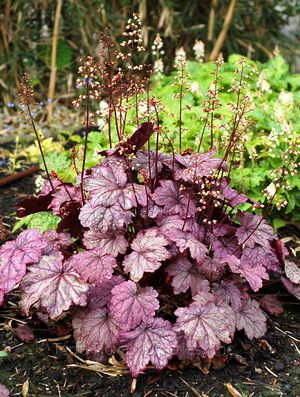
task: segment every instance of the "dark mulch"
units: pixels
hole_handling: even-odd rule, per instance
[[[223,396],[244,397],[266,397],[270,396],[293,397],[300,397],[300,315],[298,303],[290,297],[285,298],[286,313],[279,317],[269,318],[269,331],[263,340],[249,341],[242,333],[238,333],[233,344],[225,347],[218,358],[209,367],[209,363],[198,360],[185,367],[174,361],[169,369],[159,372],[150,369],[138,378],[135,393],[130,393],[132,379],[128,376],[111,377],[73,366],[80,363],[70,352],[75,350],[72,338],[52,340],[67,329],[68,319],[63,319],[59,333],[57,328],[46,327],[35,318],[25,319],[21,317],[16,308],[17,295],[11,295],[6,307],[0,310],[0,381],[12,391],[12,396],[39,397],[47,396],[58,397],[78,396],[115,397],[129,396],[138,397],[170,396],[185,397],[219,397]],[[34,182],[32,178],[27,178],[0,189],[0,215],[4,216],[4,221],[10,228],[14,221],[14,204],[26,194],[32,193],[34,189]],[[15,328],[24,321],[34,330],[35,340],[29,343],[21,343],[14,335]],[[225,384],[232,386],[230,393]]]

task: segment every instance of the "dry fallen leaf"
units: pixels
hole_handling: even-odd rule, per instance
[[[26,397],[28,396],[29,386],[29,379],[28,379],[23,383],[22,388],[22,397]]]
[[[230,396],[237,397],[242,397],[241,393],[233,387],[233,385],[229,383],[225,383],[224,386],[227,388],[228,392],[232,395]]]

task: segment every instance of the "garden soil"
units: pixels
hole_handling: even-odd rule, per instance
[[[11,294],[5,307],[0,309],[0,382],[11,390],[11,396],[35,397],[67,397],[71,396],[118,397],[159,397],[164,396],[195,397],[269,397],[273,396],[288,397],[300,397],[300,304],[282,290],[278,290],[284,302],[285,314],[278,317],[270,317],[268,321],[269,330],[266,336],[260,340],[249,341],[242,332],[237,333],[232,345],[226,346],[212,362],[198,358],[191,363],[172,362],[167,370],[159,372],[149,368],[134,383],[129,375],[109,376],[92,370],[85,358],[74,355],[75,348],[70,332],[70,320],[64,317],[58,325],[54,323],[47,326],[35,317],[27,319],[19,315],[16,303],[18,297],[17,292]],[[15,219],[14,204],[21,198],[34,191],[34,178],[26,178],[0,189],[0,213],[8,230],[7,238]],[[17,338],[16,328],[26,323],[33,332],[32,341],[26,343]],[[122,365],[122,357],[117,357],[118,362]]]

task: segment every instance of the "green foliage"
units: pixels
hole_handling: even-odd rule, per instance
[[[56,229],[59,222],[60,222],[61,218],[52,214],[51,212],[40,212],[35,214],[31,214],[25,217],[18,220],[15,224],[13,229],[13,233],[18,230],[22,227],[34,228],[38,228],[41,232],[44,232],[49,229]]]
[[[254,105],[253,111],[249,116],[254,123],[253,128],[246,132],[245,150],[232,174],[232,180],[235,187],[257,201],[264,201],[263,190],[273,181],[269,171],[277,169],[284,163],[280,156],[289,146],[291,141],[296,140],[299,135],[300,126],[299,111],[300,93],[299,95],[300,74],[290,74],[288,66],[281,55],[276,55],[273,59],[264,64],[252,61],[246,62],[250,65],[247,91]],[[183,101],[184,107],[188,106],[189,110],[183,110],[183,143],[185,147],[197,148],[197,143],[203,126],[205,114],[201,106],[205,98],[206,93],[213,83],[211,73],[214,68],[212,63],[199,63],[187,61],[189,75],[190,91],[185,94]],[[159,98],[165,107],[161,115],[161,121],[164,128],[172,139],[178,139],[178,126],[179,108],[178,101],[171,100],[179,93],[179,88],[176,84],[176,70],[169,76],[162,75],[154,76],[152,93]],[[223,131],[221,127],[231,116],[232,112],[228,105],[236,102],[236,94],[229,91],[233,84],[232,79],[237,62],[242,56],[233,53],[221,68],[222,79],[220,84],[223,88],[219,96],[222,106],[215,111],[214,146],[222,152]],[[280,200],[287,200],[288,204],[285,210],[285,214],[295,220],[300,220],[300,195],[299,191],[300,181],[296,176],[286,179],[290,186],[289,190],[283,190],[277,197],[275,203],[280,210]],[[209,132],[207,128],[204,139],[204,149],[208,149],[209,141]],[[261,88],[261,80],[265,81],[265,85]]]

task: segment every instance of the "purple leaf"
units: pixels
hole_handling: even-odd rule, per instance
[[[32,329],[27,325],[26,324],[22,324],[17,327],[14,333],[14,336],[21,341],[27,343],[33,341],[35,338]]]
[[[256,245],[254,248],[245,248],[241,258],[241,262],[250,266],[251,267],[258,267],[256,266],[264,267],[269,270],[276,272],[280,270],[279,266],[280,264],[278,260],[270,246],[268,248]]]
[[[165,216],[167,215],[163,212],[158,215],[157,219],[157,223],[160,228],[160,230],[164,233],[169,230],[171,230],[174,228],[178,229],[182,229],[184,225],[184,220],[179,217],[179,215],[169,215]]]
[[[127,183],[127,176],[122,166],[115,163],[109,163],[105,164],[102,164],[94,168],[90,176],[85,177],[84,182],[84,189],[90,192],[89,201],[93,207],[101,205],[107,207],[111,206],[117,202],[119,202],[120,206],[125,209],[129,209],[133,207],[135,203],[134,196],[132,189],[126,191],[126,194],[124,194]]]
[[[48,207],[48,208],[52,210],[53,214],[60,215],[60,206],[66,202],[73,202],[75,201],[81,203],[82,199],[81,198],[81,189],[78,187],[72,186],[68,184],[66,184],[63,186],[57,187],[52,194],[53,199],[52,200]]]
[[[211,243],[213,248],[214,258],[223,260],[222,259],[228,255],[235,253],[235,255],[240,256],[241,252],[241,248],[239,247],[238,242],[236,238],[228,237],[220,237],[218,238],[214,238]]]
[[[196,212],[196,206],[193,199],[189,199],[187,195],[183,196],[180,194],[178,186],[170,180],[161,180],[160,183],[160,187],[156,188],[155,192],[152,194],[152,198],[155,202],[157,204],[164,207],[164,211],[169,214],[178,214],[181,216],[194,216]]]
[[[135,158],[131,161],[131,165],[133,169],[138,171],[145,170],[148,179],[154,179],[156,176],[156,152],[152,151],[151,150],[148,154],[148,151],[138,151]],[[164,162],[170,159],[170,156],[163,153],[158,153],[157,162],[157,172],[159,173],[162,171]],[[150,168],[150,173],[149,171]]]
[[[169,244],[167,240],[164,236],[159,234],[158,229],[153,228],[144,231],[140,231],[133,241],[131,245],[133,252],[125,257],[123,264],[125,272],[130,272],[130,276],[133,281],[139,281],[143,276],[144,272],[153,272],[161,266],[161,262],[171,257],[171,255],[165,247]]]
[[[285,265],[285,273],[286,275],[292,283],[296,284],[300,284],[300,269],[296,263],[289,260],[286,260]]]
[[[111,232],[101,233],[103,232],[93,230],[89,230],[84,233],[83,243],[87,249],[97,248],[101,249],[104,253],[109,254],[115,257],[119,254],[124,254],[128,246],[128,242],[122,234]]]
[[[47,244],[42,250],[42,255],[51,255],[54,251],[58,251],[62,249],[66,249],[68,246],[72,244],[72,242],[71,237],[69,233],[58,233],[54,230],[52,229],[48,229],[44,234],[44,239],[46,240]]]
[[[208,292],[210,289],[210,285],[208,281],[203,276],[199,271],[197,267],[190,262],[186,257],[179,256],[168,266],[166,270],[169,275],[173,276],[171,285],[173,286],[175,295],[186,292],[191,287],[192,295],[196,295],[198,293],[202,291]]]
[[[88,293],[88,307],[91,309],[102,308],[106,305],[110,305],[111,300],[112,296],[112,290],[115,286],[121,284],[126,280],[121,276],[113,276],[109,279],[107,279],[99,286],[90,286]]]
[[[0,383],[0,397],[8,397],[10,396],[10,392],[4,385]]]
[[[15,241],[6,242],[0,249],[0,289],[5,293],[10,291],[20,282],[26,271],[26,264],[38,262],[42,255],[42,250],[48,244],[38,229],[29,229],[20,234]]]
[[[219,259],[206,257],[204,261],[199,264],[198,265],[199,272],[210,281],[216,281],[220,279],[224,274],[224,266]]]
[[[290,293],[298,299],[300,300],[300,285],[296,284],[293,284],[289,279],[282,277],[281,276],[281,280],[284,285],[288,291]]]
[[[182,308],[178,308],[175,312],[175,314],[178,318],[175,325],[177,331],[184,331],[188,349],[192,351],[199,347],[203,350],[206,356],[212,358],[220,347],[222,342],[226,343],[230,343],[235,329],[236,321],[235,314],[229,305],[225,304],[220,305],[210,301],[201,304],[201,300],[191,303],[188,307]],[[193,298],[196,300],[197,296]]]
[[[158,293],[151,287],[139,288],[135,282],[128,280],[114,287],[112,291],[112,297],[110,307],[110,311],[117,320],[120,326],[124,330],[129,330],[138,326],[144,317],[150,318],[155,316],[155,311],[159,308]]]
[[[154,131],[154,124],[151,122],[143,122],[142,124],[138,126],[137,130],[128,138],[127,137],[126,144],[132,147],[132,148],[134,152],[140,149],[147,143]]]
[[[229,303],[233,309],[234,311],[238,310],[241,306],[241,292],[240,290],[233,281],[227,280],[229,281],[222,280],[219,285],[216,285],[215,295],[219,297],[219,298],[227,303]]]
[[[73,319],[72,324],[74,331],[74,338],[76,342],[76,348],[79,353],[86,351],[98,352],[103,351],[110,355],[114,352],[117,346],[117,342],[120,335],[120,329],[116,321],[108,312],[106,308],[99,308],[95,309],[89,309],[78,313]]]
[[[260,301],[260,306],[265,310],[272,315],[280,315],[284,313],[284,310],[281,303],[280,302],[277,298],[276,295],[266,294],[268,295],[264,295]]]
[[[222,223],[216,223],[213,227],[213,235],[217,237],[230,236],[231,236],[236,233],[236,228],[230,225]]]
[[[222,178],[221,185],[221,189],[225,199],[229,204],[233,208],[240,204],[247,202],[248,199],[246,195],[238,193],[238,192],[230,187],[229,182],[226,178]]]
[[[146,206],[140,209],[140,216],[145,219],[148,218],[154,219],[158,217],[158,216],[162,210],[162,208],[156,205],[153,200],[149,197],[148,198],[148,204],[146,204]]]
[[[145,145],[150,138],[154,131],[154,126],[152,122],[143,122],[131,136],[122,142],[117,145],[117,147],[106,151],[101,151],[100,154],[108,156],[112,155],[116,155],[129,154],[134,153]]]
[[[101,248],[95,248],[92,250],[90,250],[73,255],[71,259],[71,264],[74,270],[81,276],[84,281],[98,285],[102,283],[107,279],[111,278],[115,267],[118,265],[115,259],[112,255],[104,253]]]
[[[232,255],[227,255],[223,261],[227,263],[233,273],[237,273],[243,276],[249,284],[252,290],[256,292],[262,287],[263,281],[261,280],[268,280],[269,276],[262,264],[260,263],[253,265],[250,263],[241,260]]]
[[[240,244],[245,244],[246,248],[247,247],[253,248],[256,243],[266,248],[269,248],[269,241],[275,239],[275,235],[271,226],[267,224],[265,220],[262,220],[262,216],[254,215],[250,214],[239,211],[237,217],[241,224],[241,226],[236,230],[236,235]]]
[[[266,320],[267,320],[265,315],[259,307],[258,301],[249,298],[244,300],[243,300],[241,308],[236,312],[237,316],[237,330],[242,330],[243,328],[248,338],[251,340],[254,338],[261,338],[267,331]]]
[[[196,260],[200,265],[205,259],[206,255],[208,251],[207,247],[199,241],[189,232],[183,231],[179,229],[172,228],[165,231],[164,234],[173,242],[175,242],[181,253],[188,249],[192,258]]]
[[[183,361],[187,360],[191,360],[197,355],[198,351],[194,350],[189,350],[187,344],[184,334],[181,330],[177,334],[178,346],[176,350],[176,354],[179,360]]]
[[[80,237],[82,233],[82,227],[79,221],[79,216],[81,208],[81,203],[76,201],[74,202],[67,202],[63,203],[60,207],[60,217],[62,218],[57,227],[57,232],[62,232],[68,230],[72,237]]]
[[[115,204],[109,207],[99,206],[94,208],[90,203],[86,203],[82,208],[79,217],[82,225],[103,233],[109,232],[113,232],[124,229],[124,226],[128,226],[132,219],[133,213],[130,211],[122,209],[119,204]]]
[[[166,366],[173,355],[177,345],[177,339],[176,334],[172,329],[171,323],[161,318],[145,318],[141,324],[135,329],[124,334],[124,338],[126,341],[127,352],[126,353],[126,361],[133,377],[137,377],[150,361],[156,369],[162,369]]]
[[[21,297],[21,306],[27,316],[32,305],[40,306],[45,309],[51,318],[56,318],[64,311],[69,309],[72,304],[86,306],[86,298],[88,287],[81,279],[77,273],[73,269],[70,262],[63,262],[61,254],[42,257],[38,264],[33,265],[28,268],[28,272],[23,279],[21,285],[22,292]]]
[[[221,161],[223,159],[213,158],[216,152],[215,148],[210,151],[200,155],[201,154],[196,153],[192,155],[183,156],[179,155],[176,155],[175,158],[177,162],[185,167],[185,169],[175,172],[176,179],[183,179],[184,181],[194,183],[199,180],[204,176],[212,175],[214,169],[218,169],[220,167],[226,170],[227,168],[226,163]]]
[[[52,192],[50,192],[46,194],[41,194],[37,196],[30,195],[18,202],[16,206],[18,207],[17,212],[17,216],[20,217],[24,217],[30,214],[36,213],[38,212],[47,211],[48,207],[52,200]]]

